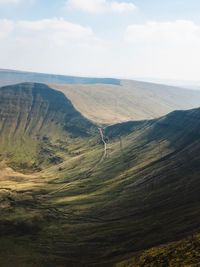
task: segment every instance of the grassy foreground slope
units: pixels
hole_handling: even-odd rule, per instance
[[[188,111],[176,111],[159,119],[137,123],[126,123],[110,127],[105,130],[105,139],[107,143],[106,156],[100,134],[93,130],[90,134],[71,136],[63,153],[63,162],[55,162],[29,174],[22,174],[18,168],[17,172],[10,168],[8,162],[2,161],[0,165],[0,266],[45,266],[98,266],[105,267],[127,264],[123,266],[138,266],[133,261],[137,262],[135,256],[143,254],[144,250],[174,241],[180,240],[200,231],[200,199],[199,194],[200,182],[199,178],[200,170],[200,108]],[[196,264],[199,260],[198,255],[195,259],[191,257],[187,263]],[[149,259],[158,267],[156,257]],[[148,261],[140,266],[150,266]],[[165,249],[166,256],[169,250]],[[62,134],[58,138],[62,140]]]
[[[134,81],[121,81],[121,85],[105,85],[101,84],[85,85],[50,85],[51,87],[61,91],[70,99],[76,108],[78,110],[86,117],[95,122],[102,124],[112,124],[132,120],[143,120],[157,118],[174,110],[181,110],[194,108],[199,106],[200,100],[200,91],[189,90],[168,86]]]
[[[122,261],[122,262],[116,264],[115,267],[139,267],[144,266],[153,267],[162,266],[177,267],[188,266],[195,267],[199,265],[200,251],[200,234],[195,234],[197,235],[192,235],[186,238],[179,241],[173,242],[163,245],[152,248],[142,252],[136,253],[131,259]]]

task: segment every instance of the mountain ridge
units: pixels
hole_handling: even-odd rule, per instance
[[[55,74],[41,73],[31,72],[25,71],[21,71],[4,69],[0,69],[0,86],[2,86],[26,82],[44,83],[48,84],[50,83],[67,84],[92,84],[96,83],[109,84],[113,84],[120,85],[120,81],[119,79],[109,78],[96,78],[84,77],[72,76]]]
[[[173,87],[156,85],[147,83],[143,83],[131,81],[121,82],[121,86],[111,85],[66,85],[56,85],[52,84],[49,86],[61,91],[71,100],[74,105],[84,116],[97,123],[110,125],[126,121],[136,120],[136,121],[153,119],[158,118],[174,110],[180,109],[179,110],[195,108],[199,106],[200,100],[200,92]]]
[[[24,83],[21,84],[3,87],[0,88],[0,125],[1,129],[0,134],[0,152],[4,154],[7,153],[11,153],[14,158],[23,153],[20,151],[22,147],[27,159],[24,158],[25,161],[32,161],[31,156],[32,154],[35,159],[38,154],[38,145],[44,143],[44,139],[52,144],[57,142],[57,140],[68,139],[79,137],[85,137],[91,135],[91,132],[96,126],[82,116],[79,112],[75,110],[70,100],[69,100],[60,92],[52,89],[46,85],[34,83]]]
[[[107,125],[119,123],[126,121],[136,120],[138,121],[158,118],[174,110],[181,109],[189,109],[198,107],[200,100],[200,91],[188,90],[171,86],[136,81],[104,78],[83,78],[60,75],[42,74],[16,71],[2,70],[0,73],[0,86],[6,84],[13,84],[24,82],[41,82],[48,85],[48,86],[64,93],[67,98],[70,99],[76,109],[88,119],[100,125]]]

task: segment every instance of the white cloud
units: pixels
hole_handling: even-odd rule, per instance
[[[27,40],[34,39],[34,42],[38,41],[39,42],[47,40],[55,43],[72,42],[76,42],[80,41],[81,42],[89,41],[96,38],[93,31],[90,27],[85,27],[81,25],[72,23],[67,21],[62,18],[54,18],[50,19],[45,19],[33,21],[22,20],[20,21],[15,21],[4,19],[0,20],[0,38],[9,38],[16,41],[19,40]]]
[[[5,19],[1,20],[0,21],[0,40],[3,39],[7,38],[14,28],[14,23],[12,21]]]
[[[113,11],[121,13],[126,12],[130,12],[135,11],[136,7],[133,3],[121,2],[114,2],[116,1],[110,3],[110,9]]]
[[[24,21],[0,20],[0,62],[2,68],[11,68],[33,70],[44,72],[51,72],[75,74],[82,69],[84,72],[87,68],[91,69],[94,68],[95,64],[103,58],[103,54],[108,45],[108,44],[96,36],[91,28],[69,22],[62,18],[53,18],[51,19],[47,19],[32,21],[22,20]]]
[[[36,36],[38,40],[39,38],[50,40],[58,44],[58,43],[62,43],[74,41],[78,40],[81,41],[85,40],[94,36],[94,34],[91,28],[82,26],[81,25],[72,23],[67,21],[62,18],[55,18],[51,19],[46,19],[35,21],[21,21],[17,22],[15,28],[18,32],[22,38],[26,38],[28,36]]]
[[[116,1],[100,0],[68,0],[66,4],[67,8],[70,9],[74,9],[81,10],[85,12],[92,13],[104,13],[108,12],[123,13],[135,11],[136,7],[133,3],[129,2],[120,2]]]
[[[0,21],[0,60],[1,68],[12,68],[54,73],[62,73],[75,75],[96,76],[108,76],[132,78],[137,77],[153,77],[161,79],[194,80],[198,80],[200,76],[200,25],[188,20],[181,20],[165,22],[149,22],[142,24],[136,24],[128,26],[123,39],[124,32],[120,31],[118,35],[110,35],[110,41],[106,41],[99,38],[92,28],[70,22],[62,18],[52,18],[32,21],[25,20],[15,21],[5,19]]]
[[[136,24],[128,26],[128,27],[125,34],[125,39],[130,42],[136,43],[137,42],[159,43],[168,42],[172,43],[177,42],[192,42],[195,40],[200,38],[200,26],[195,24],[194,22],[185,20],[178,20],[174,22],[149,22],[145,24]]]
[[[144,24],[136,24],[128,26],[125,33],[125,40],[130,50],[135,50],[134,56],[134,60],[139,62],[135,71],[138,76],[149,77],[157,77],[167,79],[178,79],[182,80],[187,79],[199,79],[200,75],[200,49],[199,51],[200,43],[200,25],[188,20],[176,20],[178,21],[160,22],[148,22]]]

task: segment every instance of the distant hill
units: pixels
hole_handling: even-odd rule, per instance
[[[144,120],[157,118],[166,114],[174,110],[182,110],[194,108],[200,106],[200,91],[190,90],[169,86],[149,83],[134,81],[122,80],[120,86],[98,84],[94,85],[50,85],[51,87],[61,91],[70,99],[76,108],[78,110],[86,117],[93,121],[103,124],[113,124],[126,121],[135,120]]]
[[[0,69],[0,86],[2,86],[26,82],[43,83],[47,84],[51,83],[62,84],[94,84],[98,83],[103,84],[113,84],[118,85],[120,84],[120,80],[109,78],[96,78],[78,77],[62,75],[38,73],[21,71],[9,70]]]
[[[147,120],[157,118],[166,114],[174,110],[184,110],[199,107],[200,99],[200,91],[182,89],[177,87],[145,82],[134,81],[105,78],[86,78],[47,74],[5,70],[0,70],[0,86],[25,82],[31,82],[48,84],[51,87],[64,93],[68,99],[70,99],[77,110],[90,120],[96,123],[103,124],[113,124],[133,120]]]

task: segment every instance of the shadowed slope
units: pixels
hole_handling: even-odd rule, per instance
[[[81,252],[82,264],[86,262],[86,266],[95,265],[102,261],[101,266],[111,266],[114,259],[122,257],[129,253],[136,252],[155,245],[179,239],[200,229],[199,220],[195,220],[200,216],[199,204],[200,206],[199,189],[200,157],[198,152],[200,148],[200,109],[183,112],[175,112],[139,129],[122,139],[122,151],[117,140],[110,144],[110,152],[107,159],[98,167],[86,181],[76,178],[69,188],[65,188],[54,196],[65,212],[65,205],[69,205],[79,212],[75,216],[77,220],[87,222],[87,224],[77,222],[67,233],[73,237],[77,231],[82,234],[77,241],[77,246]],[[70,253],[73,259],[78,252],[74,246]],[[65,247],[66,251],[70,248],[66,243],[66,247],[61,245],[60,249]]]

